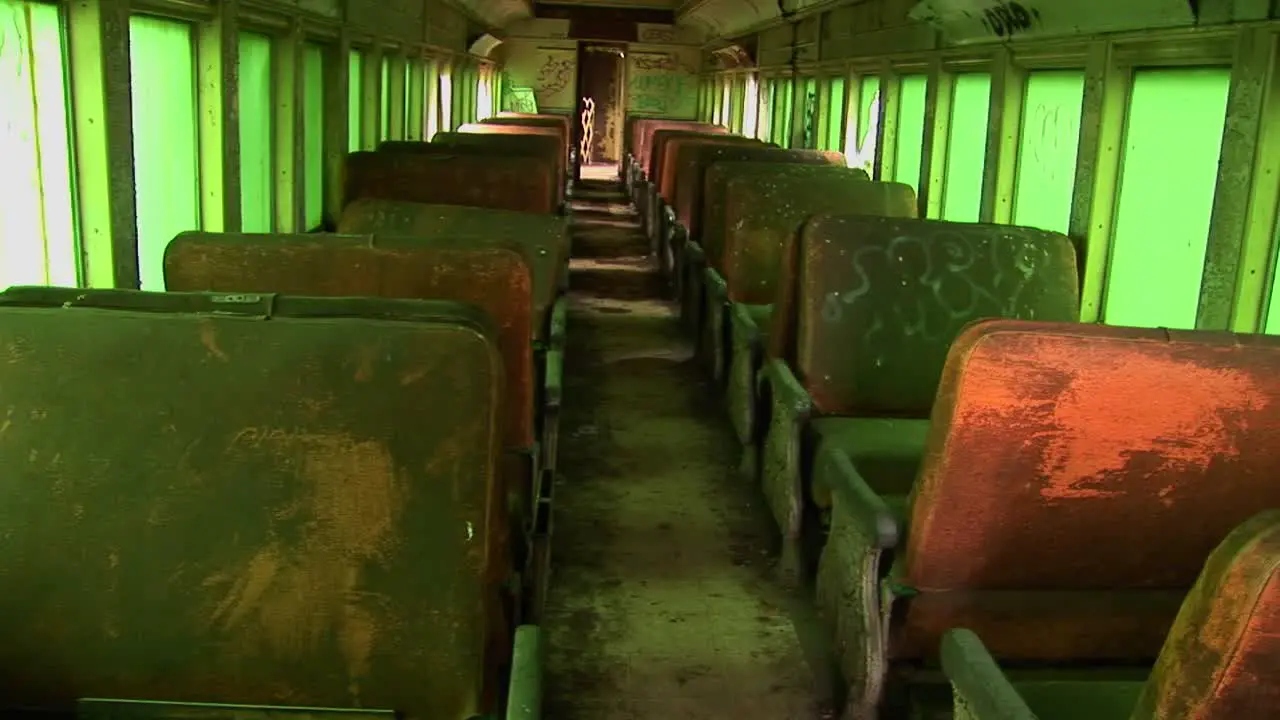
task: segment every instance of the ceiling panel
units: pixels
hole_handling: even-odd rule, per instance
[[[489,27],[496,28],[503,28],[513,23],[532,16],[532,0],[452,0],[458,5],[462,7]]]

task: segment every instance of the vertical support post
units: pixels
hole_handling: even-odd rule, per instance
[[[364,58],[362,90],[363,95],[361,111],[362,121],[362,149],[368,151],[375,150],[381,139],[381,111],[383,50],[376,38]]]
[[[421,57],[411,57],[409,61],[409,80],[410,86],[408,91],[409,105],[407,113],[408,114],[407,139],[417,141],[424,140],[425,84],[425,67]]]
[[[986,161],[984,170],[979,222],[1009,224],[1013,218],[1014,191],[1017,171],[1018,151],[1026,85],[1026,75],[1015,63],[1008,49],[1002,48],[993,60],[992,77],[986,144]]]
[[[895,177],[896,167],[896,148],[898,136],[898,119],[901,100],[901,85],[899,76],[887,62],[879,73],[880,81],[879,89],[881,101],[878,113],[879,117],[879,137],[875,144],[875,171],[873,179],[879,181],[891,181]]]
[[[67,5],[71,97],[73,105],[78,234],[82,256],[82,284],[91,287],[139,288],[140,282],[133,150],[128,1],[124,0],[74,0]]]
[[[403,52],[398,52],[391,56],[389,64],[388,99],[388,133],[391,139],[398,140],[405,140],[405,75],[406,59]]]
[[[1079,258],[1082,269],[1081,322],[1099,322],[1104,315],[1105,289],[1119,179],[1125,108],[1131,73],[1117,65],[1111,43],[1100,39],[1089,48],[1086,64],[1082,119],[1069,230],[1069,234],[1084,246],[1084,257]]]
[[[295,19],[291,29],[273,43],[273,90],[275,157],[275,231],[281,233],[305,232],[305,168],[304,113],[305,107],[304,46],[301,23]]]
[[[324,105],[324,220],[326,227],[335,227],[342,209],[343,191],[342,185],[343,165],[349,146],[350,55],[351,43],[349,34],[345,30],[340,33],[335,45],[326,46],[323,57],[325,82]]]
[[[210,232],[238,232],[241,227],[240,138],[238,93],[239,89],[239,37],[238,20],[239,0],[220,0],[215,5],[213,18],[200,24],[197,30],[197,84],[201,228]]]
[[[941,60],[935,57],[930,65],[926,94],[925,118],[922,142],[922,159],[919,181],[918,206],[921,217],[939,219],[943,216],[951,107],[954,95],[954,75],[942,68]]]
[[[1261,315],[1262,279],[1266,278],[1268,266],[1261,258],[1269,256],[1270,233],[1260,232],[1255,201],[1268,219],[1275,217],[1276,174],[1265,174],[1261,187],[1255,180],[1267,159],[1274,163],[1275,149],[1268,158],[1258,155],[1264,144],[1265,117],[1263,110],[1274,78],[1275,38],[1271,30],[1246,27],[1238,30],[1210,224],[1195,327],[1204,330],[1224,330],[1234,327],[1246,327],[1253,332]],[[1267,138],[1267,144],[1275,145],[1275,138]]]

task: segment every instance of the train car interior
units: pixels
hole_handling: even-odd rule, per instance
[[[88,720],[1241,720],[1280,717],[1280,1],[1247,0],[0,0],[0,717]]]

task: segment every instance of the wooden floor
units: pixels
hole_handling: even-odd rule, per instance
[[[737,476],[738,444],[669,304],[659,299],[662,284],[652,263],[640,255],[648,248],[619,185],[596,181],[579,186],[574,205],[575,254],[560,459],[561,476],[556,485],[551,588],[543,623],[549,634],[546,716],[554,720],[615,720],[713,718],[777,720],[832,717],[828,656],[807,601],[784,590],[771,577],[776,531],[756,490]]]

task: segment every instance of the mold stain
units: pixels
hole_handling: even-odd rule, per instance
[[[1038,464],[1046,481],[1039,493],[1047,499],[1080,499],[1109,497],[1122,491],[1101,487],[1113,473],[1123,473],[1131,459],[1140,454],[1160,457],[1160,470],[1150,474],[1158,481],[1164,473],[1206,469],[1216,458],[1238,455],[1237,437],[1241,429],[1228,419],[1238,413],[1256,413],[1269,403],[1246,371],[1200,365],[1170,357],[1136,353],[1090,358],[1090,363],[1063,357],[1057,366],[1079,368],[1068,375],[1068,384],[1047,417],[1047,443]],[[1157,492],[1167,504],[1176,488],[1167,484]],[[1046,347],[1048,353],[1068,351]]]
[[[249,428],[238,434],[232,445],[279,457],[282,465],[294,468],[306,491],[304,497],[272,512],[273,524],[276,538],[266,543],[239,568],[213,574],[201,583],[222,596],[209,613],[207,622],[248,647],[260,647],[275,657],[295,658],[314,653],[331,637],[335,638],[347,667],[350,695],[358,701],[361,679],[370,672],[370,657],[380,637],[394,630],[382,626],[368,604],[380,599],[362,588],[362,571],[368,563],[382,561],[394,547],[405,492],[388,451],[378,443],[341,436]],[[291,543],[278,538],[285,535],[299,538]]]

